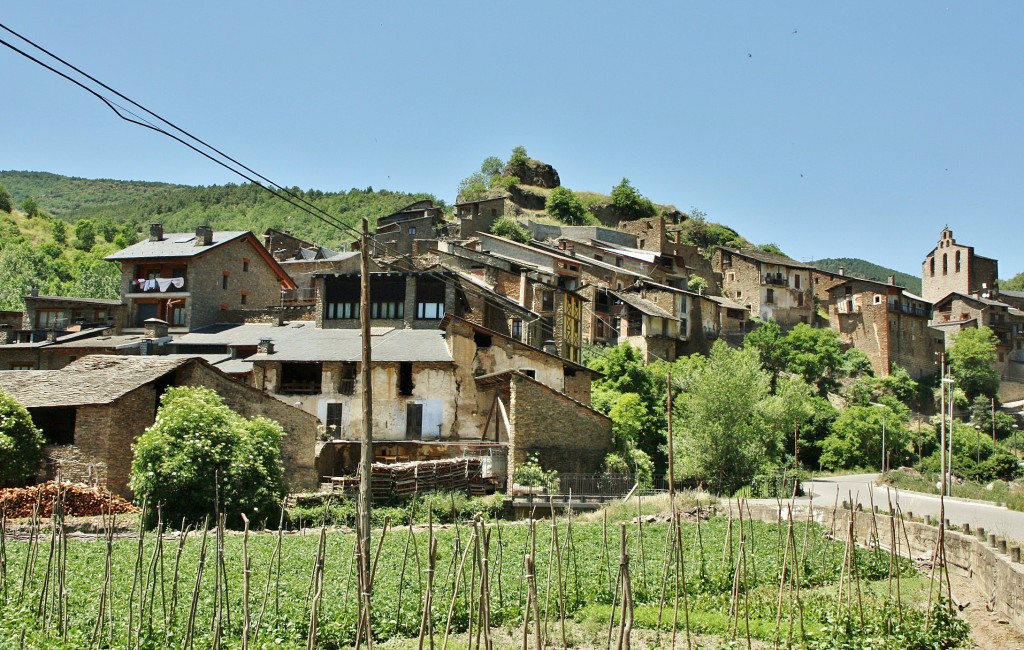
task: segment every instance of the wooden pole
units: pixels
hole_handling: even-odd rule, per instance
[[[667,431],[668,453],[668,471],[669,475],[668,484],[668,489],[670,500],[670,507],[674,513],[675,496],[674,489],[674,458],[672,403],[672,394],[671,371],[667,371]]]
[[[371,473],[373,459],[372,436],[372,394],[370,308],[370,244],[368,219],[362,218],[362,239],[360,247],[361,290],[360,311],[362,354],[361,358],[362,408],[362,422],[359,499],[359,523],[361,576],[370,577],[370,547]],[[363,591],[368,597],[372,589],[372,584],[363,584]]]

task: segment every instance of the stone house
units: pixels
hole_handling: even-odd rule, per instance
[[[395,271],[371,273],[370,281],[371,317],[374,326],[396,328],[421,329],[435,329],[447,313],[454,312],[463,313],[469,306],[456,273],[441,271],[421,271],[415,272]],[[322,329],[358,329],[360,324],[361,278],[359,273],[339,275],[328,272],[314,275],[318,288],[316,324]]]
[[[463,245],[444,241],[437,252],[441,265],[459,274],[469,307],[462,316],[468,320],[536,347],[548,346],[559,353],[568,355],[578,353],[578,346],[568,344],[577,336],[582,336],[583,327],[576,329],[574,314],[581,314],[586,307],[586,298],[579,292],[565,288],[565,280],[559,285],[559,275],[552,269],[521,261],[506,255],[500,256],[477,250],[474,243]]]
[[[41,478],[50,479],[59,470],[63,478],[75,481],[98,480],[120,495],[129,496],[128,483],[132,458],[131,445],[146,428],[153,424],[160,396],[170,386],[205,386],[218,392],[229,407],[245,417],[264,416],[280,423],[287,433],[282,448],[286,479],[291,489],[309,489],[316,484],[314,465],[314,444],[317,420],[302,411],[272,398],[253,388],[235,382],[198,357],[116,356],[94,355],[80,359],[61,370],[0,371],[0,387],[27,407],[36,425],[42,429],[47,441]]]
[[[812,267],[785,256],[756,249],[745,249],[721,247],[713,253],[712,263],[715,273],[719,274],[723,297],[749,307],[751,316],[763,320],[774,319],[785,331],[799,323],[814,324],[815,308],[812,290]]]
[[[943,334],[928,325],[932,308],[931,303],[895,285],[894,277],[887,283],[850,277],[841,277],[830,283],[825,304],[828,310],[829,326],[838,333],[842,342],[865,353],[870,360],[873,371],[878,376],[888,376],[895,364],[904,367],[912,377],[919,379],[936,373],[938,354],[943,348]]]
[[[508,196],[497,196],[473,201],[461,202],[454,205],[455,216],[459,226],[459,237],[464,240],[476,236],[481,233],[489,233],[495,221],[507,214],[512,215],[520,210]]]
[[[974,248],[957,243],[950,228],[946,227],[940,232],[940,239],[935,248],[926,256],[922,266],[922,292],[925,300],[935,303],[954,292],[966,295],[980,295],[994,291],[998,282],[998,261],[975,253]]]
[[[216,232],[205,226],[198,227],[195,233],[164,234],[161,224],[152,224],[149,239],[104,258],[122,264],[121,297],[127,305],[126,328],[141,328],[147,319],[156,318],[169,322],[172,332],[182,332],[238,318],[237,314],[249,309],[281,306],[282,290],[296,289],[295,284],[281,266],[250,231]]]
[[[55,296],[41,296],[34,293],[24,298],[25,310],[21,325],[21,340],[26,342],[45,338],[45,332],[50,331],[69,333],[97,327],[111,328],[117,334],[124,325],[125,306],[120,299],[104,299]]]
[[[1024,380],[1024,312],[999,299],[955,292],[947,295],[935,304],[932,325],[945,333],[945,341],[947,349],[959,331],[968,328],[986,326],[990,328],[997,338],[997,357],[994,365],[1004,379]]]
[[[394,213],[378,219],[372,254],[384,258],[414,254],[419,246],[426,248],[436,244],[437,238],[448,235],[448,226],[444,220],[443,207],[435,206],[431,200],[422,200],[409,205]]]

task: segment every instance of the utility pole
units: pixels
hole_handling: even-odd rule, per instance
[[[946,495],[946,473],[945,442],[946,434],[945,411],[945,394],[946,386],[945,367],[944,352],[940,358],[940,428],[941,432],[940,437],[940,472],[941,476],[940,481],[940,493]]]
[[[367,218],[362,218],[362,239],[360,247],[361,291],[360,307],[361,345],[362,420],[361,455],[359,469],[360,478],[359,491],[359,529],[358,533],[361,547],[359,550],[360,574],[363,578],[363,593],[369,605],[369,596],[372,586],[369,581],[370,575],[370,547],[371,471],[373,457],[371,345],[370,272],[370,241]]]

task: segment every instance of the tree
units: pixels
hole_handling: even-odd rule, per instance
[[[783,343],[783,337],[780,326],[775,320],[770,319],[766,321],[760,321],[757,328],[744,337],[744,347],[755,350],[764,369],[771,374],[771,391],[775,392],[778,376],[786,366],[786,350]]]
[[[1024,272],[1021,272],[1010,279],[1000,284],[1002,289],[1014,291],[1024,291]],[[1,203],[0,207],[2,207]]]
[[[628,178],[623,178],[621,182],[611,190],[612,204],[628,219],[639,219],[656,215],[658,211],[651,201],[636,190],[631,184]]]
[[[96,243],[96,231],[94,223],[88,219],[80,219],[75,226],[75,235],[76,239],[73,245],[77,249],[85,251],[90,251]]]
[[[704,294],[708,289],[708,283],[706,279],[697,275],[691,275],[688,279],[688,289],[699,294]]]
[[[496,220],[492,225],[490,232],[495,235],[516,241],[520,243],[528,244],[531,240],[531,236],[530,231],[511,218],[503,216]]]
[[[22,202],[21,207],[22,211],[26,213],[29,218],[37,216],[39,209],[37,202],[32,197],[28,197]]]
[[[529,159],[526,148],[520,145],[513,148],[512,153],[508,162],[509,166],[516,167],[527,163]]]
[[[907,447],[909,433],[904,418],[888,406],[856,405],[848,408],[836,418],[830,434],[822,441],[820,463],[822,468],[830,470],[864,468],[881,468],[883,419],[885,423],[886,451],[890,466],[900,465],[910,457]]]
[[[14,206],[13,199],[10,193],[2,183],[0,183],[0,211],[7,213],[12,213]]]
[[[750,348],[732,349],[722,341],[716,341],[705,364],[695,369],[689,382],[689,390],[678,396],[676,410],[677,434],[674,452],[679,477],[695,483],[700,482],[716,493],[730,494],[750,481],[768,459],[766,449],[780,447],[777,441],[765,439],[765,432],[760,414],[761,401],[769,394],[769,376],[761,367],[756,351]]]
[[[241,526],[240,514],[244,513],[253,521],[273,519],[285,492],[280,447],[284,432],[277,423],[262,417],[247,420],[228,408],[216,392],[203,387],[171,387],[163,394],[155,423],[140,436],[134,447],[130,486],[137,497],[153,504],[162,503],[165,522],[201,522],[219,506],[231,526]]]
[[[805,323],[800,323],[783,338],[784,355],[786,368],[790,371],[800,375],[809,383],[818,386],[819,394],[824,395],[837,386],[836,376],[844,361],[844,357],[837,333],[832,329],[814,328]]]
[[[35,426],[27,409],[10,395],[0,391],[0,485],[16,485],[25,481],[33,476],[39,464],[42,454],[44,439],[41,431]]]
[[[948,354],[951,372],[958,388],[964,391],[970,402],[980,395],[990,398],[996,397],[999,389],[1000,375],[993,366],[997,357],[996,347],[999,340],[989,327],[982,326],[976,329],[965,329],[958,333]]]
[[[67,223],[60,219],[54,219],[51,224],[51,230],[54,241],[59,244],[65,245],[67,241]]]
[[[761,251],[767,252],[783,256],[786,255],[776,243],[772,242],[758,246]]]
[[[571,190],[562,186],[553,189],[548,198],[545,207],[548,214],[562,222],[571,225],[583,225],[586,220],[586,209],[579,197]]]

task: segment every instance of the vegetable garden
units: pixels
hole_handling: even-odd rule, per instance
[[[34,518],[15,529],[5,520],[0,542],[0,647],[49,648],[340,648],[384,642],[417,648],[670,647],[953,648],[967,641],[967,626],[952,613],[940,570],[921,575],[897,548],[857,547],[851,531],[831,530],[809,521],[759,522],[746,516],[710,517],[706,506],[659,516],[601,517],[587,521],[567,513],[548,520],[520,522],[486,521],[481,517],[457,525],[385,526],[372,534],[372,639],[356,633],[361,603],[357,589],[355,535],[323,527],[300,531],[228,532],[223,523],[176,532],[141,530],[129,539],[114,536],[116,514],[104,518],[106,534],[70,535],[57,505],[53,519]],[[879,517],[895,527],[899,540],[900,517]]]

